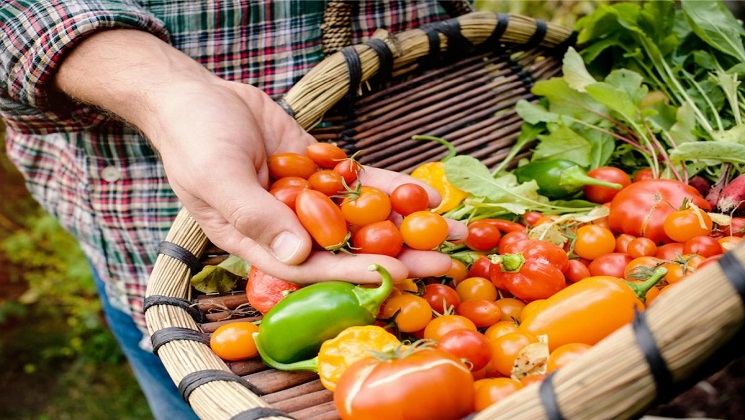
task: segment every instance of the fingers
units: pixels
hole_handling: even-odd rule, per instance
[[[424,182],[405,174],[367,166],[363,166],[363,170],[359,173],[359,179],[362,184],[374,186],[384,191],[390,195],[397,186],[406,183],[414,183],[420,185],[427,191],[429,198],[429,208],[435,208],[440,203],[441,197],[438,191]]]

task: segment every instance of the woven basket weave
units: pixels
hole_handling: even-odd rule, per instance
[[[522,123],[513,108],[520,99],[534,100],[529,91],[534,81],[559,74],[563,52],[574,36],[570,30],[522,16],[487,13],[472,13],[399,34],[381,33],[368,43],[347,47],[323,60],[278,102],[320,141],[334,141],[351,153],[359,152],[361,162],[406,173],[418,164],[444,156],[443,147],[431,142],[411,141],[412,134],[425,134],[447,138],[461,154],[473,155],[491,167],[502,161],[517,138]],[[739,260],[745,257],[742,245],[729,253],[727,261],[732,263],[727,275],[721,266],[709,266],[658,299],[635,327],[624,328],[594,347],[587,355],[537,386],[531,386],[473,417],[477,419],[506,418],[628,418],[637,416],[653,404],[684,390],[694,378],[716,371],[709,363],[714,353],[726,348],[743,323],[743,301],[732,285],[745,282],[745,275]],[[156,351],[186,399],[201,418],[338,418],[330,392],[324,389],[314,372],[277,372],[257,360],[225,363],[208,347],[208,334],[220,325],[248,315],[245,293],[241,289],[229,295],[198,295],[190,288],[190,276],[203,265],[216,263],[227,256],[213,245],[185,210],[177,216],[158,257],[146,292],[145,313]],[[656,350],[667,366],[648,368],[647,361]],[[652,344],[642,351],[636,341],[648,332]],[[717,356],[717,361],[732,359],[730,353]],[[661,396],[656,385],[663,391],[672,393]],[[632,363],[637,369],[622,368]]]

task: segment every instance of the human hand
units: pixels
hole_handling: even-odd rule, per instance
[[[337,279],[366,283],[379,281],[379,275],[366,269],[372,262],[384,266],[396,281],[414,277],[443,274],[451,265],[449,256],[433,251],[406,250],[396,258],[377,255],[354,255],[314,250],[312,240],[291,209],[276,199],[267,191],[269,180],[267,157],[280,152],[304,153],[305,147],[315,140],[262,91],[249,85],[220,79],[189,58],[142,31],[104,31],[82,43],[63,63],[58,83],[64,92],[77,92],[77,97],[110,110],[138,127],[159,151],[171,186],[185,207],[215,245],[250,262],[271,275],[300,283]],[[402,182],[420,182],[404,175],[369,167],[360,174],[361,183],[379,187],[389,193]],[[457,223],[451,228],[453,236],[465,236],[465,227]],[[430,194],[432,208],[439,202],[439,194],[433,189],[425,186]],[[119,67],[107,71],[106,66],[116,66],[112,59],[123,60]],[[113,52],[106,49],[127,44],[127,49]],[[91,75],[92,68],[101,72],[100,80]],[[90,66],[91,61],[101,61],[101,67]],[[79,78],[82,71],[88,72],[88,77]]]

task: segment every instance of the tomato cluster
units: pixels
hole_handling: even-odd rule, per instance
[[[269,192],[295,211],[300,221],[319,247],[332,251],[345,250],[356,253],[370,253],[397,256],[404,246],[420,250],[436,249],[448,236],[448,226],[445,218],[429,209],[429,198],[425,189],[416,183],[403,183],[389,193],[373,186],[363,185],[357,179],[364,167],[352,158],[348,158],[343,150],[336,145],[318,142],[308,146],[305,154],[284,152],[270,156],[268,160],[269,173],[272,180]]]

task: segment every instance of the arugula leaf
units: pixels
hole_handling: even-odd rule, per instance
[[[681,0],[681,6],[687,21],[693,31],[710,46],[725,54],[733,56],[739,62],[745,62],[745,50],[741,38],[745,33],[745,29],[737,21],[722,1]]]

